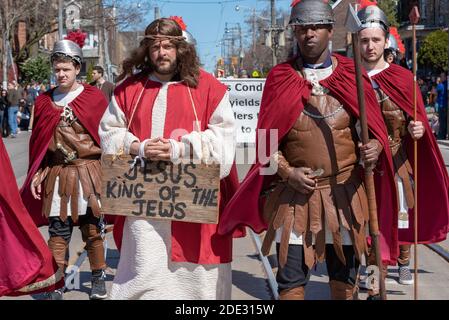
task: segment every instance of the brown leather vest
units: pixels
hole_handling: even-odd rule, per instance
[[[414,198],[412,181],[411,176],[413,173],[412,168],[402,144],[403,138],[408,134],[407,127],[407,120],[406,115],[402,109],[393,102],[380,88],[376,88],[375,90],[378,101],[380,105],[388,133],[389,144],[392,155],[395,172],[403,181],[403,187],[408,208],[414,208]]]
[[[346,171],[351,170],[358,161],[357,134],[355,128],[356,119],[349,114],[335,98],[329,95],[312,95],[306,105],[303,111],[292,128],[286,136],[280,149],[284,156],[291,166],[298,167],[308,167],[314,170],[322,168],[325,171],[321,177],[326,177],[333,176]]]
[[[94,215],[99,216],[99,209],[98,200],[101,190],[101,169],[100,164],[101,150],[87,130],[78,119],[61,116],[61,118],[54,132],[45,157],[45,167],[42,174],[45,175],[44,187],[43,208],[43,214],[49,217],[56,182],[56,178],[59,178],[59,187],[57,191],[61,199],[60,212],[60,216],[63,221],[68,217],[67,208],[69,199],[77,199],[81,195],[78,187],[80,182],[83,190],[83,198],[87,200],[89,205],[92,209]],[[72,219],[76,222],[78,217],[78,200],[71,202]]]
[[[47,152],[49,165],[63,165],[78,164],[80,161],[88,159],[99,159],[101,155],[101,149],[95,142],[83,125],[77,120],[73,121],[71,124],[63,120],[61,120],[55,130]],[[69,153],[73,155],[74,159],[69,161],[70,157]]]
[[[407,133],[406,122],[406,118],[404,112],[379,88],[375,89],[377,98],[380,105],[383,115],[385,123],[387,127],[390,148],[394,156],[397,152],[400,146],[402,139]]]

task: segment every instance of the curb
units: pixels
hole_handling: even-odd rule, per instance
[[[437,140],[437,143],[441,145],[448,146],[449,148],[449,140]]]

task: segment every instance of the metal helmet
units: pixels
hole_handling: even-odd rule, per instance
[[[357,15],[360,20],[362,24],[361,29],[370,28],[379,28],[383,29],[387,33],[389,33],[389,25],[388,20],[385,14],[378,6],[374,5],[370,5],[360,10]]]
[[[388,48],[389,49],[396,51],[399,51],[399,48],[398,43],[395,37],[391,34],[389,34],[387,42]]]
[[[74,61],[80,65],[81,65],[83,60],[83,56],[82,49],[74,42],[70,40],[61,40],[55,43],[51,56],[51,60],[53,61],[53,58],[57,55],[63,55],[69,57]]]
[[[335,24],[335,19],[333,13],[332,7],[327,3],[322,0],[301,0],[292,6],[290,19],[289,24],[292,25],[304,25]]]
[[[185,38],[186,42],[194,46],[196,46],[197,42],[196,40],[191,33],[186,30],[183,30],[182,32],[182,36]]]
[[[398,43],[395,37],[391,34],[390,33],[387,40],[387,44],[388,46],[384,51],[384,55],[385,59],[390,54],[394,55],[393,56],[393,63],[397,63],[396,62],[398,56],[399,48]]]

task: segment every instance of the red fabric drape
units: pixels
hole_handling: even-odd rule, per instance
[[[0,139],[0,160],[2,172],[0,175],[0,296],[7,295],[20,295],[40,292],[41,291],[50,291],[63,286],[63,280],[34,292],[20,292],[16,291],[27,285],[46,280],[57,273],[58,268],[46,243],[30,216],[21,200],[13,171],[5,148],[2,139]]]

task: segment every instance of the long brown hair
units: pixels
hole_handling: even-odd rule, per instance
[[[184,40],[171,39],[170,41],[177,47],[177,67],[175,71],[175,75],[179,80],[183,80],[189,87],[197,87],[200,72],[199,69],[199,60],[194,46],[188,43]],[[132,75],[136,69],[140,70],[139,75],[146,76],[155,71],[150,62],[149,53],[149,49],[155,40],[145,38],[140,42],[140,46],[132,52],[130,57],[124,60],[122,64],[123,71],[116,80],[119,81],[129,75]],[[160,35],[176,37],[182,35],[182,28],[174,21],[167,18],[162,18],[154,21],[145,29],[145,36],[152,35]]]

